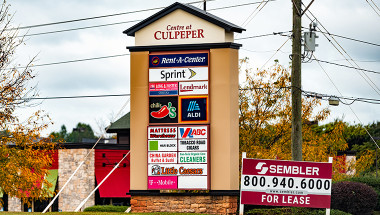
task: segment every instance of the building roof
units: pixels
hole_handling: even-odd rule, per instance
[[[185,11],[193,15],[203,19],[218,26],[223,28],[227,31],[232,32],[236,32],[240,33],[245,30],[245,29],[227,21],[207,12],[196,7],[192,6],[188,4],[184,4],[177,2],[175,2],[175,3],[171,5],[151,16],[147,18],[126,30],[122,32],[127,35],[130,36],[135,36],[135,32],[136,32],[145,27],[165,16],[178,9],[184,10]]]
[[[128,113],[126,114],[116,121],[112,123],[111,124],[108,129],[107,132],[108,133],[115,133],[121,130],[129,130],[130,128],[130,113]]]

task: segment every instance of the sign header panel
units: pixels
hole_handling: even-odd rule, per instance
[[[204,80],[208,80],[208,67],[190,67],[182,68],[177,67],[173,68],[169,68],[149,69],[149,82],[158,82],[177,81],[193,81]]]
[[[191,53],[187,54],[177,54],[155,55],[150,55],[149,58],[149,67],[151,68],[166,67],[191,67],[204,66],[208,66],[208,53]]]

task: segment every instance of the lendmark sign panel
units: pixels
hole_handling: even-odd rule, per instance
[[[148,189],[209,189],[209,149],[208,145],[209,133],[209,126],[171,126],[167,127],[159,126],[148,126]]]
[[[331,187],[332,163],[303,162],[272,160],[248,159],[244,158],[243,163],[241,181],[241,203],[245,204],[263,205],[280,206],[307,207],[316,208],[330,208],[331,198]]]
[[[200,81],[198,82],[180,82],[179,85],[179,95],[207,95],[208,93],[208,81]]]

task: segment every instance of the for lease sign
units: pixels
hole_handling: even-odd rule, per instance
[[[241,198],[242,204],[281,206],[305,207],[318,208],[330,208],[331,196],[331,187],[332,163],[306,162],[251,159],[243,159],[243,163],[241,181]]]

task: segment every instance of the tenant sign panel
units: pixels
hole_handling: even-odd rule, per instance
[[[209,139],[209,125],[192,125],[190,126],[148,126],[148,189],[209,189],[210,180],[209,179],[209,147],[208,143]]]
[[[331,187],[332,163],[306,162],[272,160],[250,159],[244,158],[243,163],[241,179],[241,204],[265,205],[276,206],[306,207],[315,208],[330,208],[331,198]]]

